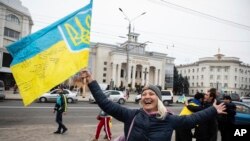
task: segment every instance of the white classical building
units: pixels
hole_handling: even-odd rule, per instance
[[[31,28],[33,24],[33,22],[31,18],[31,16],[27,8],[23,6],[20,0],[0,0],[0,80],[4,80],[6,87],[10,87],[14,85],[14,79],[10,70],[10,64],[12,60],[12,59],[11,55],[7,52],[6,47],[8,45],[13,42],[14,42],[27,35],[31,33]]]
[[[93,74],[96,80],[100,83],[110,84],[114,87],[123,87],[127,85],[134,89],[137,86],[143,86],[149,84],[160,85],[163,89],[166,85],[167,88],[172,89],[173,85],[173,76],[174,58],[166,56],[168,54],[153,52],[147,52],[145,49],[147,42],[143,43],[138,43],[138,38],[139,34],[135,33],[130,33],[128,36],[128,41],[127,41],[119,46],[115,45],[100,43],[91,43],[91,51],[89,65],[90,70]],[[127,63],[129,67],[127,69]]]
[[[188,78],[190,87],[189,89],[189,93],[190,95],[194,95],[197,91],[202,92],[206,92],[208,89],[213,87],[218,89],[220,92],[227,93],[237,93],[241,95],[242,97],[242,95],[250,93],[250,66],[246,64],[243,63],[239,58],[235,57],[226,57],[222,54],[218,53],[218,54],[214,55],[214,57],[208,57],[200,58],[197,62],[190,64],[180,65],[176,67],[179,73],[183,76]]]

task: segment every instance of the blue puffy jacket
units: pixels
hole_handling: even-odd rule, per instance
[[[172,131],[177,128],[192,128],[196,125],[209,119],[217,114],[216,109],[212,106],[204,110],[193,114],[188,116],[183,116],[173,115],[169,113],[164,120],[157,119],[155,115],[149,115],[142,109],[129,109],[111,101],[106,98],[96,81],[92,81],[88,86],[96,101],[100,108],[104,111],[118,120],[124,123],[124,133],[127,138],[128,131],[131,123],[135,115],[136,116],[133,127],[129,136],[128,141],[171,141]]]

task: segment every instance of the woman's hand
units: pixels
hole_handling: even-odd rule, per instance
[[[86,80],[87,83],[91,83],[93,80],[91,73],[87,70],[83,70],[82,72],[81,70],[81,77]]]
[[[221,103],[217,105],[216,102],[217,104],[217,100],[214,100],[213,106],[216,108],[218,114],[228,114],[224,111],[226,108],[225,106],[224,103]]]

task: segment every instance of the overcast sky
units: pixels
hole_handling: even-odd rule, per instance
[[[91,41],[108,43],[117,45],[127,40],[118,36],[125,36],[128,32],[128,22],[124,17],[123,13],[118,8],[122,8],[126,16],[131,20],[146,11],[146,14],[139,17],[132,22],[132,31],[140,34],[139,38],[139,42],[143,43],[147,41],[153,42],[148,44],[147,50],[167,53],[169,57],[176,57],[175,64],[181,64],[192,63],[203,57],[210,57],[218,53],[220,47],[221,53],[229,57],[238,57],[245,63],[250,64],[250,0],[93,0],[93,8],[91,34]],[[90,0],[21,0],[23,5],[28,8],[31,14],[34,24],[32,32],[39,30],[87,4]]]

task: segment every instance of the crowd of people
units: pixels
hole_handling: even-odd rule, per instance
[[[100,108],[106,113],[111,116],[124,123],[124,140],[129,141],[136,141],[140,140],[143,141],[147,140],[160,141],[170,141],[172,136],[173,131],[176,129],[189,129],[193,128],[197,125],[205,124],[210,121],[214,121],[214,117],[215,117],[219,114],[225,114],[225,106],[223,103],[217,104],[215,99],[208,96],[203,96],[210,100],[209,104],[205,108],[201,110],[185,116],[174,115],[166,109],[161,100],[161,93],[160,89],[156,86],[152,85],[147,86],[142,89],[141,100],[139,104],[141,108],[139,109],[130,109],[108,100],[101,90],[97,82],[93,79],[91,74],[87,71],[83,71],[82,76],[87,82],[90,90]],[[207,92],[209,95],[213,93],[212,91]]]
[[[229,133],[230,128],[233,126],[236,107],[231,101],[231,96],[224,96],[223,101],[215,100],[218,94],[215,88],[208,89],[207,93],[197,93],[189,103],[185,101],[185,105],[179,115],[175,115],[168,111],[168,109],[163,105],[161,97],[161,91],[157,86],[149,85],[143,88],[141,92],[140,109],[129,109],[111,101],[106,97],[96,81],[93,79],[91,74],[87,71],[83,71],[82,76],[86,81],[91,92],[101,110],[100,114],[97,116],[99,121],[93,141],[98,141],[101,129],[104,127],[105,135],[106,140],[110,141],[112,139],[110,126],[110,122],[113,117],[124,123],[124,133],[123,140],[130,141],[139,141],[137,140],[146,141],[150,140],[157,141],[170,141],[174,130],[176,133],[176,141],[192,141],[192,139],[196,137],[196,141],[217,141],[217,134],[219,129],[221,133],[221,141],[230,141],[231,139]],[[56,117],[56,121],[58,124],[58,129],[53,133],[58,134],[64,134],[67,130],[66,126],[62,122],[62,116],[65,111],[66,113],[67,106],[66,101],[64,96],[60,94],[56,103],[54,110],[57,112]],[[194,133],[190,130],[193,129]]]

